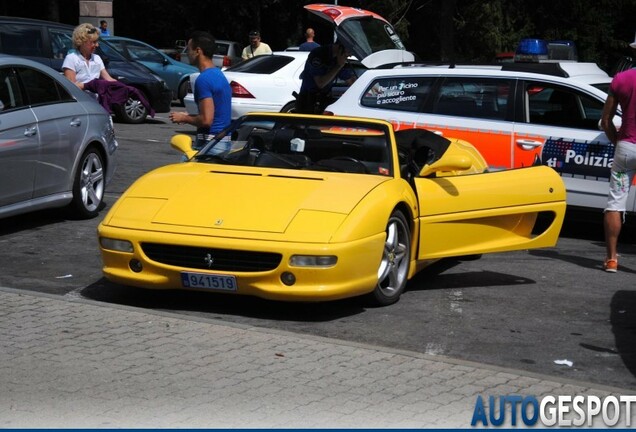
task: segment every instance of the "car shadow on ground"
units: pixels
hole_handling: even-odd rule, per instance
[[[528,253],[533,256],[559,260],[573,264],[586,269],[598,269],[599,271],[603,270],[603,265],[600,258],[588,258],[583,256],[566,254],[561,253],[557,250],[546,250],[539,249],[535,250],[529,250]],[[620,248],[623,253],[636,254],[636,248],[629,245]],[[621,272],[636,274],[636,270],[629,268],[621,264],[620,269]]]
[[[222,320],[224,316],[241,316],[249,318],[305,322],[319,322],[336,320],[345,317],[356,315],[365,311],[365,301],[361,298],[356,298],[323,302],[288,302],[268,300],[250,296],[182,290],[148,290],[116,284],[103,278],[81,290],[81,295],[86,298],[97,301],[156,310],[175,312],[199,312],[206,313],[209,318]]]
[[[225,316],[240,316],[248,318],[263,319],[278,321],[319,322],[331,321],[363,313],[367,310],[378,308],[364,296],[355,297],[341,300],[313,302],[290,302],[270,300],[250,296],[183,290],[155,290],[138,288],[117,284],[102,278],[96,282],[82,289],[80,294],[86,298],[97,301],[163,311],[207,313],[210,318],[221,319]],[[459,259],[447,259],[435,263],[417,274],[407,285],[405,291],[417,291],[433,289],[464,288],[487,286],[504,286],[534,284],[534,280],[514,275],[486,271],[451,274],[441,274],[463,261]]]
[[[453,259],[449,258],[438,261],[421,271],[412,278],[407,285],[407,291],[415,291],[433,289],[462,289],[474,287],[495,286],[510,286],[536,284],[535,280],[523,277],[513,274],[489,271],[467,271],[459,273],[445,273],[464,262],[479,259],[479,256]]]
[[[76,219],[72,218],[66,208],[55,208],[36,211],[6,218],[0,220],[0,237],[16,233],[22,231],[35,230],[42,227]],[[102,210],[105,205],[103,204]]]

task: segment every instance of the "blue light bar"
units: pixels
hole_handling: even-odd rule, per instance
[[[548,59],[548,43],[542,39],[529,38],[527,39],[522,39],[519,44],[515,53],[515,62],[537,62]]]

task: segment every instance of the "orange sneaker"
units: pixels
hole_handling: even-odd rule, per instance
[[[604,269],[606,272],[610,272],[614,273],[617,272],[618,265],[618,261],[615,259],[607,259],[604,263]]]

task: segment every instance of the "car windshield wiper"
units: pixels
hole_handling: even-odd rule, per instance
[[[218,154],[216,155],[212,154],[207,153],[203,154],[198,154],[194,156],[194,160],[198,162],[204,162],[217,161],[226,162],[225,158],[224,158],[223,154]]]

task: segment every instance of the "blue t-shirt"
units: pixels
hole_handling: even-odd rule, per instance
[[[315,48],[319,47],[320,46],[317,42],[311,41],[313,42],[304,42],[299,45],[299,51],[311,51]]]
[[[227,79],[219,68],[213,67],[204,70],[195,81],[194,96],[195,103],[198,105],[200,100],[211,97],[214,105],[214,114],[212,123],[209,128],[197,128],[197,134],[215,134],[220,132],[230,124],[231,120],[231,89]]]

